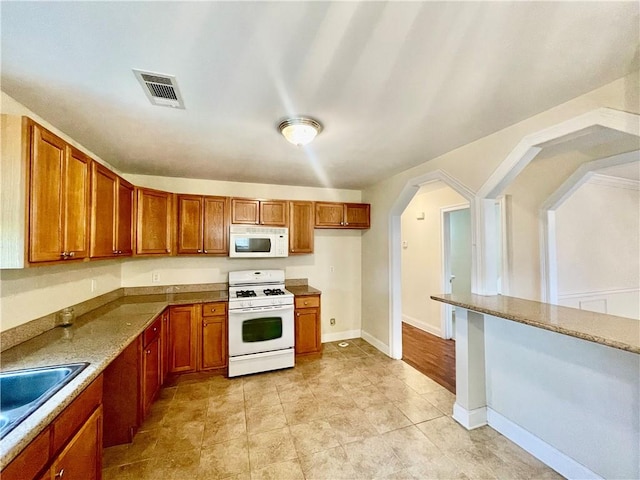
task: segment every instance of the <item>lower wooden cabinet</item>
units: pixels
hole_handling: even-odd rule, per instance
[[[103,379],[102,375],[95,380],[42,432],[13,460],[0,473],[1,480],[56,480],[60,479],[85,480],[101,480],[103,436],[103,418],[102,413]]]
[[[226,302],[216,302],[212,303],[203,304],[202,309],[202,324],[200,339],[200,355],[199,370],[219,369],[227,366],[227,306]]]
[[[42,478],[73,480],[101,480],[102,458],[102,430],[103,424],[102,407],[100,406],[89,418],[54,461],[48,475],[46,473]]]
[[[296,355],[305,355],[318,354],[322,352],[321,336],[320,295],[308,295],[304,296],[295,296],[295,351]]]
[[[197,346],[198,332],[198,328],[200,321],[200,305],[170,306],[168,339],[169,341],[169,373],[187,373],[196,371],[197,367],[197,356],[198,350]]]
[[[162,324],[162,317],[158,317],[143,333],[143,345],[141,359],[142,389],[141,400],[142,418],[146,417],[152,404],[159,392],[162,384],[162,344],[161,340]]]

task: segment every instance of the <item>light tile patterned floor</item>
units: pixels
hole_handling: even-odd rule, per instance
[[[348,348],[339,348],[336,343],[325,344],[323,359],[301,361],[292,369],[231,379],[205,374],[186,375],[178,378],[175,385],[165,387],[132,444],[107,448],[104,453],[104,480],[191,479],[368,479],[556,479],[563,478],[489,427],[468,432],[450,418],[454,396],[445,389],[402,361],[392,360],[361,339],[353,339]]]

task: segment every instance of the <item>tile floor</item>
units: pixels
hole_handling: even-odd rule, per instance
[[[563,478],[488,426],[469,432],[458,425],[450,416],[454,399],[451,393],[404,362],[388,358],[362,339],[352,339],[348,348],[339,348],[336,343],[326,343],[322,359],[301,361],[292,369],[231,379],[205,374],[185,375],[176,379],[175,385],[165,387],[132,444],[107,448],[104,452],[104,480],[119,479],[243,479],[447,479],[558,479]]]

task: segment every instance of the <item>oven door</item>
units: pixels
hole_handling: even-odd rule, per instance
[[[229,355],[234,356],[294,348],[294,305],[281,306],[259,307],[234,310],[229,309]]]

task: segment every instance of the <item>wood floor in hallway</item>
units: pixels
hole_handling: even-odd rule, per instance
[[[443,339],[403,322],[402,326],[403,338],[403,360],[444,387],[451,392],[455,394],[455,341]]]

